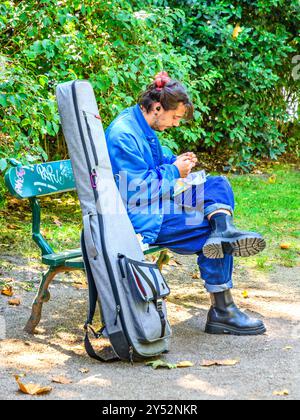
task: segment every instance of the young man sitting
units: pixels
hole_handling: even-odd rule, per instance
[[[174,199],[174,187],[177,180],[188,176],[197,163],[197,159],[194,153],[187,152],[179,156],[165,156],[156,133],[161,132],[173,127],[178,127],[182,121],[193,118],[194,108],[184,87],[177,81],[170,79],[166,72],[161,72],[141,96],[138,104],[123,111],[111,124],[105,133],[114,174],[122,197],[126,204],[128,213],[136,232],[143,236],[144,243],[163,246],[179,254],[196,254],[201,275],[207,290],[211,295],[212,305],[208,315],[206,332],[213,334],[256,335],[265,333],[266,329],[262,321],[251,318],[239,310],[235,304],[231,295],[233,266],[233,257],[247,257],[256,254],[264,249],[266,245],[264,239],[257,233],[239,231],[233,223],[234,203],[234,195],[230,184],[224,176],[208,177],[205,183],[192,190],[192,202],[188,206]]]

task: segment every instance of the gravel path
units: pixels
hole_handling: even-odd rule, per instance
[[[187,256],[175,256],[178,263],[167,267],[166,273],[172,292],[168,302],[169,316],[173,331],[170,353],[161,358],[172,363],[189,360],[195,364],[191,368],[165,370],[156,370],[137,362],[133,367],[123,362],[106,365],[95,362],[86,356],[82,344],[82,325],[85,319],[87,291],[79,274],[60,276],[51,287],[51,301],[44,305],[43,317],[36,336],[29,336],[22,331],[30,312],[30,307],[39,281],[41,269],[38,263],[11,257],[1,256],[6,262],[0,271],[0,281],[11,279],[16,296],[21,298],[21,305],[17,307],[8,306],[7,298],[0,295],[0,399],[92,399],[107,400],[116,399],[125,400],[158,399],[195,400],[210,399],[300,399],[300,267],[291,268],[277,267],[270,274],[237,267],[235,273],[236,288],[234,293],[238,304],[247,310],[263,318],[268,328],[268,334],[258,337],[244,337],[210,336],[203,333],[209,301],[200,279],[192,278],[197,269],[195,258]],[[52,393],[41,397],[29,396],[19,393],[14,374],[24,374],[21,380],[26,383],[32,382],[53,387]],[[240,361],[236,366],[203,368],[200,363],[205,359],[214,360],[234,359]],[[52,383],[52,378],[58,376],[69,379],[72,383],[64,384]],[[274,396],[273,392],[287,390],[289,394],[283,397]],[[242,295],[243,290],[248,290],[249,298],[245,300]]]

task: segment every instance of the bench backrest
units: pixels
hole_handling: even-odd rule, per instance
[[[9,169],[5,175],[5,182],[8,189],[12,195],[20,199],[29,199],[32,207],[32,235],[33,239],[40,249],[43,255],[53,254],[54,250],[41,233],[41,210],[38,197],[75,190],[75,182],[72,168],[70,160],[43,163],[29,166],[24,166],[17,161],[11,160],[13,167]]]
[[[76,190],[75,182],[72,168],[70,160],[57,161],[37,164],[28,166],[24,166],[16,160],[12,159],[10,161],[13,166],[12,168],[8,170],[5,176],[5,182],[8,189],[12,195],[20,199],[25,199],[53,194],[63,192],[72,191]],[[172,154],[171,150],[167,147],[163,145],[162,149],[165,156],[171,156]]]
[[[42,255],[49,255],[54,253],[53,249],[41,233],[41,209],[38,198],[42,196],[76,190],[75,182],[72,168],[70,160],[59,161],[37,164],[28,166],[24,166],[19,162],[10,158],[10,162],[13,167],[8,170],[5,175],[5,182],[8,189],[11,194],[19,199],[29,199],[31,204],[32,212],[32,235],[33,239],[41,250]],[[163,147],[163,151],[165,155],[172,155],[172,152],[167,147]]]
[[[23,166],[20,164],[9,169],[5,176],[5,182],[8,189],[12,195],[20,199],[25,199],[53,194],[63,192],[76,190],[72,167],[69,159],[64,161],[60,161],[44,163],[28,166]]]

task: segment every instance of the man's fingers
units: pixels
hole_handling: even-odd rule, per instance
[[[191,158],[188,156],[185,155],[181,156],[177,159],[182,161],[184,162],[189,161],[191,161]]]
[[[198,163],[198,160],[195,154],[191,152],[188,152],[184,154],[179,156],[178,158],[186,160],[190,160],[196,163]]]

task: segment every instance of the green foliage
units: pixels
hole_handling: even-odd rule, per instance
[[[141,90],[149,84],[155,74],[164,68],[168,68],[171,74],[188,82],[193,60],[178,53],[171,43],[164,43],[165,28],[172,33],[176,15],[169,9],[156,10],[148,7],[146,12],[134,7],[132,2],[122,0],[106,1],[93,1],[65,0],[58,5],[55,0],[31,1],[26,2],[12,1],[2,2],[0,8],[0,40],[2,59],[0,79],[0,128],[10,145],[1,150],[0,158],[4,158],[12,153],[14,157],[25,159],[30,155],[31,159],[35,157],[47,159],[47,142],[58,142],[59,120],[55,100],[55,87],[58,83],[77,78],[89,78],[93,85],[105,126],[125,107],[134,104]]]
[[[135,103],[139,94],[160,70],[164,69],[187,85],[195,103],[195,121],[187,126],[164,135],[164,142],[175,151],[181,149],[199,151],[213,148],[212,152],[221,155],[228,146],[232,151],[229,164],[238,164],[246,170],[252,167],[255,157],[268,156],[274,159],[284,151],[287,143],[291,145],[299,141],[293,130],[285,130],[288,119],[287,108],[283,93],[284,87],[286,96],[299,98],[299,82],[292,79],[292,59],[299,51],[299,2],[295,0],[246,0],[240,1],[218,0],[213,1],[185,0],[113,0],[64,0],[58,3],[54,0],[2,1],[0,7],[0,171],[6,168],[8,156],[25,161],[54,159],[67,157],[61,147],[62,140],[55,98],[55,87],[58,83],[77,78],[89,78],[93,85],[105,127],[124,108]],[[238,37],[232,38],[233,30],[239,22],[242,29]]]
[[[257,157],[269,157],[274,159],[284,151],[286,146],[285,125],[290,119],[287,110],[287,98],[297,101],[299,97],[299,80],[293,80],[293,57],[299,53],[299,44],[300,2],[295,0],[240,1],[224,0],[207,1],[191,0],[171,0],[164,3],[181,8],[183,15],[178,22],[174,44],[194,59],[196,65],[193,72],[193,88],[199,93],[201,106],[199,119],[195,126],[201,127],[202,133],[194,130],[195,140],[201,138],[206,149],[214,146],[219,155],[224,147],[228,147],[233,151],[229,164],[235,163],[247,171],[254,164],[253,159]],[[238,30],[234,37],[234,29]]]

